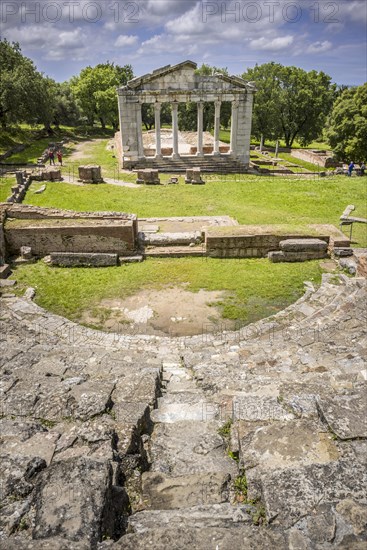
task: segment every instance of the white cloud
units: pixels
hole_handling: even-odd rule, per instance
[[[318,41],[311,44],[307,47],[306,52],[306,53],[315,54],[326,52],[332,48],[332,44],[330,41],[326,40],[324,41]]]
[[[131,46],[137,43],[138,37],[135,35],[119,35],[114,43],[115,47],[122,47]]]
[[[291,35],[285,35],[287,36],[278,37],[271,39],[265,37],[261,37],[250,42],[250,48],[256,50],[260,50],[279,51],[288,48],[293,42],[295,38]]]

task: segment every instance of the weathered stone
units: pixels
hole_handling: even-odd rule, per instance
[[[318,431],[317,426],[309,421],[302,420],[291,422],[274,422],[268,426],[259,427],[251,434],[242,439],[240,443],[242,460],[245,469],[256,467],[268,471],[315,463],[322,464],[339,459],[339,453],[331,438],[330,434]]]
[[[95,267],[116,266],[118,261],[118,255],[116,254],[97,253],[67,252],[50,252],[50,264],[64,267],[79,267],[77,266]]]
[[[317,400],[317,404],[321,417],[327,424],[333,433],[334,433],[342,440],[353,439],[360,437],[367,438],[367,404],[366,393],[363,388],[361,391],[354,391],[344,395],[337,395],[329,398],[320,396]]]
[[[21,246],[20,251],[20,252],[22,259],[31,259],[33,256],[31,247],[25,246]]]
[[[97,165],[87,165],[83,166],[78,166],[79,180],[85,183],[90,183],[94,184],[99,183],[103,183],[103,179],[101,173],[101,166]]]
[[[353,529],[355,535],[360,535],[364,534],[367,535],[367,508],[366,504],[361,504],[357,502],[350,498],[340,501],[336,506],[336,510],[348,523],[352,525]]]
[[[159,174],[158,170],[154,169],[141,169],[143,170],[138,170],[136,183],[139,184],[151,184],[155,185],[156,184],[160,184]]]
[[[197,167],[198,168],[190,168],[186,169],[185,183],[188,184],[205,184],[205,181],[202,179],[201,174],[201,169]]]
[[[5,279],[11,274],[11,270],[9,265],[7,264],[3,264],[5,265],[0,265],[0,279]]]
[[[353,249],[349,247],[334,247],[333,250],[334,255],[338,257],[343,257],[352,256],[353,254]]]
[[[105,504],[105,495],[111,486],[112,474],[111,468],[108,464],[94,461],[84,458],[55,463],[42,473],[42,478],[37,489],[36,504],[36,520],[32,535],[36,539],[42,539],[60,535],[68,539],[76,541],[81,540],[87,542],[91,545],[95,545],[101,537],[103,511]]]
[[[170,477],[161,473],[147,472],[142,475],[142,484],[143,496],[149,507],[155,509],[163,509],[184,508],[198,505],[222,503],[228,500],[228,484],[230,477],[228,474],[221,473],[195,474],[184,476],[174,477]]]

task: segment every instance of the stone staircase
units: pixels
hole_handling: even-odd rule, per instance
[[[205,539],[215,538],[217,528],[228,533],[235,527],[240,533],[241,528],[250,529],[251,521],[251,513],[257,512],[254,505],[243,505],[236,501],[234,482],[240,474],[237,461],[229,455],[225,438],[220,433],[224,423],[218,401],[208,398],[202,389],[198,387],[189,369],[186,369],[178,355],[175,361],[163,362],[162,389],[163,396],[158,399],[158,408],[152,411],[151,416],[154,426],[148,449],[148,456],[150,463],[149,471],[142,473],[142,496],[145,509],[130,516],[127,530],[128,534],[123,539],[128,549],[136,544],[139,549],[144,547],[144,535],[148,539],[153,533],[155,540],[162,532],[173,532],[183,528],[195,538],[202,530],[200,549]]]
[[[153,157],[147,157],[134,163],[134,169],[140,168],[146,168],[157,169],[161,172],[172,173],[179,172],[177,173],[185,172],[186,168],[200,167],[202,172],[213,173],[247,173],[247,168],[238,160],[232,158],[228,155],[212,156],[214,155],[204,155],[203,157],[187,156],[182,156],[177,159],[173,159],[170,157],[164,157],[160,159],[157,159]]]

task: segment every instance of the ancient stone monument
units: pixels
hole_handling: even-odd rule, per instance
[[[142,170],[138,170],[136,183],[141,184],[160,184],[160,178],[159,180],[158,170],[154,169],[140,169]]]
[[[168,65],[143,76],[132,79],[127,85],[118,89],[119,110],[122,153],[122,163],[124,168],[135,168],[145,165],[146,159],[144,152],[142,133],[142,104],[154,104],[155,114],[156,152],[155,159],[163,158],[161,143],[161,121],[160,116],[162,103],[167,102],[171,104],[172,112],[172,160],[187,159],[190,155],[180,157],[178,134],[178,105],[189,101],[197,103],[197,157],[203,157],[203,118],[204,102],[211,102],[215,103],[214,128],[214,156],[224,156],[241,163],[244,167],[248,167],[249,159],[253,95],[256,90],[254,86],[239,77],[220,74],[205,76],[196,74],[197,64],[191,61],[185,61],[174,66]],[[228,154],[221,154],[219,147],[220,113],[221,104],[228,100],[232,105],[230,150]]]
[[[79,180],[85,183],[90,183],[94,184],[99,183],[103,183],[103,179],[101,173],[101,167],[96,165],[87,165],[83,166],[78,166]]]
[[[186,170],[186,174],[185,181],[186,184],[205,184],[205,181],[202,179],[201,174],[201,169],[198,167],[194,167],[196,168],[191,168]]]

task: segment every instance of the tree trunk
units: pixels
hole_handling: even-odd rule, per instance
[[[99,117],[102,129],[104,130],[106,126],[105,123],[105,119],[104,121],[103,117]]]

